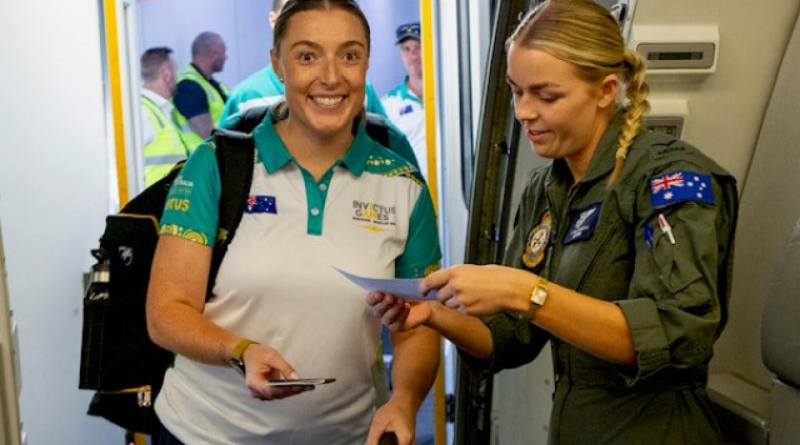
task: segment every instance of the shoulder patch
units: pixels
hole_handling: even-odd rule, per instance
[[[715,204],[715,200],[711,183],[711,176],[691,171],[676,171],[658,176],[651,179],[649,185],[651,193],[651,200],[654,208],[659,208],[666,207],[673,204],[689,201],[696,201],[708,204]]]
[[[413,173],[417,171],[417,169],[406,161],[398,156],[396,156],[387,150],[386,149],[387,155],[380,153],[374,153],[370,155],[367,161],[367,171],[374,174],[389,177],[399,176]]]

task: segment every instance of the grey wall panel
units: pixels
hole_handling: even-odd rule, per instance
[[[717,346],[718,356],[712,364],[712,371],[731,372],[764,388],[769,388],[771,376],[762,363],[759,337],[762,312],[769,281],[773,275],[784,246],[800,213],[800,91],[800,22],[795,27],[785,54],[765,116],[742,195],[737,233],[730,323]]]

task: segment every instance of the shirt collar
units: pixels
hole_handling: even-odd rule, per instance
[[[285,145],[278,135],[274,127],[276,120],[273,113],[274,107],[268,113],[269,119],[265,119],[254,129],[253,133],[259,157],[264,164],[268,173],[273,174],[290,162],[295,162]],[[356,133],[354,140],[343,157],[335,162],[334,165],[341,165],[348,169],[356,177],[361,175],[365,169],[373,143],[366,133],[366,127],[362,124],[357,124]]]
[[[616,112],[596,147],[591,160],[583,176],[579,182],[583,183],[593,181],[611,172],[615,166],[616,158],[616,143],[625,119],[625,110],[621,109]],[[563,159],[554,159],[550,182],[566,180],[567,175],[571,174],[565,160]]]
[[[404,80],[401,85],[400,91],[400,95],[403,99],[410,100],[421,103],[420,98],[412,91],[408,88],[409,76],[406,76]]]
[[[189,67],[195,71],[196,71],[197,74],[207,80],[210,80],[210,77],[206,77],[202,70],[195,64],[194,63],[190,63]]]
[[[169,102],[168,99],[164,98],[159,94],[145,87],[141,87],[141,92],[142,96],[146,97],[156,104],[159,108],[163,108],[163,106]]]

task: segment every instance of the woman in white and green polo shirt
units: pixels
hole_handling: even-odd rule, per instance
[[[286,97],[253,132],[258,154],[247,209],[217,276],[211,300],[205,302],[206,282],[217,225],[220,179],[212,147],[203,144],[188,161],[169,194],[187,202],[165,209],[148,299],[148,324],[153,341],[177,353],[175,364],[166,374],[164,386],[156,401],[156,411],[165,428],[160,444],[282,444],[315,443],[350,445],[374,443],[384,431],[394,431],[402,445],[412,443],[416,412],[435,377],[439,337],[429,329],[394,336],[393,395],[383,406],[377,392],[383,375],[376,363],[380,347],[380,322],[371,315],[362,291],[342,277],[335,268],[366,276],[386,278],[418,278],[437,268],[440,256],[431,198],[425,184],[416,179],[414,166],[368,138],[363,125],[352,125],[363,116],[364,89],[369,53],[369,26],[354,0],[291,0],[287,2],[275,26],[272,65],[286,86]],[[305,377],[335,377],[337,381],[305,394],[301,387],[273,387],[267,379]],[[244,365],[245,378],[227,365],[232,358]]]

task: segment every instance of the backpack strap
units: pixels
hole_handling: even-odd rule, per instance
[[[390,137],[388,124],[384,117],[378,114],[367,112],[366,115],[366,131],[369,137],[384,147],[391,149],[390,144]]]
[[[219,207],[219,219],[217,240],[214,246],[207,290],[207,300],[209,299],[222,261],[234,236],[243,216],[246,200],[249,194],[252,181],[255,158],[255,144],[253,139],[249,134],[233,131],[218,129],[214,131],[215,150],[221,181],[221,193]]]
[[[249,134],[263,121],[268,112],[270,105],[262,105],[254,107],[248,109],[243,112],[240,119],[236,123],[233,129],[238,132]]]

